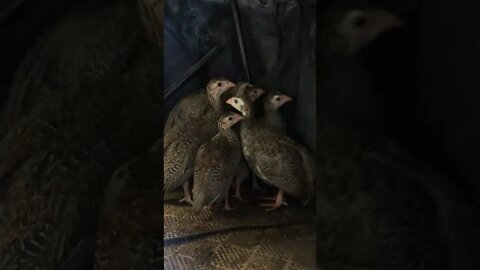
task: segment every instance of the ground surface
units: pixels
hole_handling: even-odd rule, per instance
[[[236,209],[230,212],[205,210],[198,215],[193,213],[191,207],[176,203],[183,196],[182,191],[165,195],[164,212],[164,221],[165,259],[164,266],[165,270],[216,269],[315,269],[315,235],[313,222],[314,211],[293,206],[269,212],[264,211],[258,204],[256,200],[243,204],[232,200],[232,205]],[[274,224],[284,224],[283,226],[267,227]],[[262,228],[254,228],[248,226],[262,226]]]

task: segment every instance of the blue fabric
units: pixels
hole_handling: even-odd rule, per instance
[[[312,38],[304,34],[303,28],[309,29],[309,24],[314,24],[316,14],[312,10],[308,13],[303,12],[297,0],[269,1],[238,0],[248,62],[253,84],[268,90],[280,91],[293,97],[295,101],[281,108],[292,135],[313,150],[315,146],[315,80],[314,65],[305,65],[315,49],[314,43],[306,47],[304,43],[312,43]],[[178,78],[214,46],[224,46],[223,50],[216,55],[169,98],[165,102],[166,115],[181,97],[193,90],[203,88],[209,78],[221,76],[234,81],[245,81],[246,77],[243,68],[230,1],[226,0],[167,0],[165,8],[165,88]],[[310,74],[306,77],[300,77],[301,74]],[[303,78],[300,91],[300,78]]]

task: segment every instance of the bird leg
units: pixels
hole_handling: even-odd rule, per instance
[[[230,211],[234,209],[235,208],[230,207],[228,201],[228,195],[225,199],[225,209],[226,211]]]
[[[233,197],[242,202],[246,202],[246,200],[244,200],[241,196],[240,192],[240,188],[242,180],[241,177],[237,177],[236,180],[236,185],[234,186],[236,186],[235,190],[236,188],[235,195],[234,193]]]
[[[274,203],[270,203],[260,204],[261,206],[266,207],[270,207],[272,208],[267,208],[266,211],[271,211],[276,209],[282,206],[283,205],[288,206],[288,205],[283,199],[283,193],[285,193],[281,190],[279,190],[274,198],[272,198],[276,201]],[[271,198],[264,198],[267,199],[273,199]]]
[[[261,191],[261,189],[257,182],[255,174],[252,171],[252,183],[253,181],[252,189],[252,193],[254,190],[258,190]]]
[[[184,196],[184,198],[183,198],[178,202],[182,203],[184,202],[188,204],[192,205],[193,203],[189,190],[189,183],[188,181],[183,184]]]
[[[234,210],[234,208],[230,207],[229,203],[228,193],[228,191],[224,197],[223,197],[225,204],[224,203],[224,208],[221,210],[228,211]]]

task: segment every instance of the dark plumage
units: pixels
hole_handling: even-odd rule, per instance
[[[250,167],[255,173],[259,177],[267,183],[279,188],[275,203],[264,206],[273,206],[273,209],[280,207],[283,202],[283,191],[301,200],[309,201],[312,197],[313,186],[315,175],[314,161],[306,149],[295,142],[284,134],[275,131],[269,128],[264,126],[253,117],[254,113],[251,101],[246,96],[232,97],[226,102],[241,112],[245,118],[241,125],[240,133],[243,153],[247,160]]]
[[[250,173],[250,169],[246,160],[242,154],[242,157],[236,173],[235,180],[235,194],[232,196],[240,201],[246,201],[241,197],[240,189],[241,183],[251,175],[253,183],[252,187],[256,189],[261,189],[256,182],[254,174]],[[267,91],[257,88],[250,84],[243,82],[238,83],[236,91],[232,91],[226,98],[223,103],[227,106],[225,103],[228,99],[237,95],[246,95],[251,99],[249,100],[255,101]]]
[[[208,113],[213,109],[209,100],[208,95],[208,91],[204,90],[196,91],[189,94],[183,98],[177,103],[168,116],[164,132],[166,134],[176,126],[181,126],[188,122],[193,121],[200,118]],[[221,91],[224,92],[230,89],[236,85],[228,80],[222,78],[218,78],[218,82],[222,85],[220,85]]]
[[[221,110],[220,96],[228,89],[226,86],[233,86],[233,84],[225,79],[211,79],[206,88],[207,93],[210,104],[214,109],[212,110],[207,110],[205,114],[201,116],[201,118],[182,123],[169,131],[164,138],[164,191],[171,191],[183,185],[185,197],[181,200],[191,204],[191,199],[188,187],[188,181],[193,175],[194,162],[198,147],[215,134],[217,129],[213,119],[217,118]]]
[[[99,226],[95,256],[95,270],[157,269],[162,269],[163,263],[161,229],[163,225],[163,218],[161,209],[163,205],[162,190],[162,183],[158,181],[162,174],[162,141],[158,140],[149,151],[132,159],[117,170],[111,178],[106,190]]]
[[[317,224],[322,224],[317,229],[317,255],[325,268],[335,268],[338,264],[329,264],[334,261],[350,266],[353,261],[367,264],[379,269],[442,269],[447,264],[439,262],[445,258],[438,242],[435,206],[416,179],[427,182],[437,183],[441,182],[420,172],[423,168],[414,173],[406,173],[409,169],[400,159],[390,163],[384,161],[393,156],[400,157],[389,141],[381,131],[381,100],[374,88],[372,76],[357,54],[376,38],[389,29],[400,26],[401,22],[396,16],[363,1],[357,1],[357,5],[347,4],[341,7],[338,1],[321,15],[319,46],[320,58],[318,63],[317,120],[318,125],[317,138],[322,181],[317,186]],[[414,167],[418,167],[418,160]]]
[[[161,84],[162,65],[161,50],[147,40],[135,1],[133,8],[119,3],[87,12],[92,15],[79,14],[68,17],[47,33],[20,65],[13,92],[10,112],[22,112],[8,115],[15,124],[2,126],[8,129],[0,143],[0,173],[2,181],[2,216],[0,220],[0,270],[35,269],[43,270],[58,269],[69,256],[81,240],[95,231],[99,206],[106,181],[120,164],[133,155],[146,148],[153,140],[161,135],[161,127],[157,126],[163,110],[161,93],[157,90]]]
[[[403,25],[403,21],[393,14],[377,7],[364,0],[359,0],[355,1],[335,1],[319,15],[320,19],[320,33],[319,40],[321,50],[327,50],[329,54],[346,55],[353,55],[359,52],[363,48],[387,30],[398,27]]]
[[[217,88],[207,87],[209,101],[212,106],[208,109],[198,118],[189,116],[191,120],[178,124],[165,134],[164,138],[165,172],[164,176],[165,190],[170,191],[182,185],[183,185],[185,196],[181,201],[191,202],[188,180],[193,176],[193,169],[195,157],[199,146],[212,137],[218,132],[217,124],[219,115],[223,108],[224,104],[222,96],[226,91],[230,91],[229,95],[238,92],[246,94],[256,100],[264,91],[260,89],[256,89],[245,83],[241,83],[238,87],[227,89],[221,86]],[[229,82],[224,79],[212,79],[208,85],[212,85],[220,81]],[[182,106],[179,110],[185,110]],[[227,85],[231,85],[230,81]]]
[[[166,121],[164,134],[166,134],[176,126],[181,125],[186,122],[192,121],[201,117],[209,111],[213,109],[208,98],[207,92],[204,90],[202,91],[196,91],[187,95],[176,104],[171,111]],[[256,89],[252,85],[245,82],[240,82],[235,85],[228,83],[223,86],[228,88],[221,98],[221,107],[224,108],[224,102],[229,98],[234,96],[238,93],[243,93],[243,91],[253,91],[256,96],[254,99],[258,98],[262,94],[255,93]]]
[[[287,102],[291,101],[291,98],[287,96],[280,93],[269,93],[264,97],[263,102],[264,114],[260,121],[264,126],[271,128],[280,132],[285,132],[286,128],[285,124],[280,113],[279,113],[278,109]],[[243,200],[240,194],[240,187],[242,182],[248,177],[250,170],[246,161],[243,157],[241,163],[238,175],[235,181],[236,191],[234,197],[242,201]],[[257,183],[256,178],[254,173],[252,173],[252,189],[262,190]]]
[[[237,170],[240,163],[241,153],[240,146],[240,142],[237,135],[230,127],[239,121],[244,118],[234,112],[221,115],[218,122],[218,134],[201,146],[198,151],[195,163],[193,195],[194,199],[193,207],[196,212],[200,211],[204,206],[208,206],[219,200],[225,200],[225,207],[228,211],[230,208],[228,202],[228,192],[234,175],[231,173]]]
[[[282,106],[287,102],[292,101],[292,100],[289,96],[278,93],[269,93],[264,99],[264,105],[263,103],[264,110],[264,114],[260,121],[263,125],[279,132],[284,133],[286,129],[285,123],[278,109]]]
[[[3,180],[9,182],[5,187],[3,211],[0,221],[0,269],[57,269],[68,257],[79,242],[86,236],[95,232],[98,211],[104,185],[115,169],[129,157],[148,146],[152,140],[161,135],[161,128],[158,123],[162,110],[158,87],[161,83],[156,75],[161,72],[161,60],[156,53],[148,54],[140,58],[133,69],[116,78],[112,78],[106,82],[83,88],[81,93],[65,99],[55,99],[36,107],[28,116],[23,118],[16,129],[8,133],[0,143],[0,174]],[[128,99],[131,103],[125,104]]]
[[[76,8],[50,27],[46,33],[39,38],[20,63],[15,75],[6,105],[2,112],[2,123],[0,127],[0,137],[4,137],[7,128],[17,125],[21,118],[26,115],[37,105],[58,95],[67,95],[82,90],[83,86],[99,83],[128,69],[130,62],[138,56],[137,52],[145,49],[145,25],[138,14],[139,3],[135,0],[111,1],[103,0],[93,2]],[[148,22],[149,26],[154,24]]]

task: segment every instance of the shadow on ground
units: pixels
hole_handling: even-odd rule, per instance
[[[164,252],[165,259],[164,266],[165,270],[176,269],[182,270],[191,269],[310,269],[315,269],[315,255],[314,210],[301,208],[297,206],[279,209],[275,211],[267,212],[259,206],[258,198],[250,198],[250,202],[246,203],[232,201],[232,206],[236,209],[230,212],[205,210],[196,215],[189,206],[176,203],[183,195],[182,191],[165,195],[164,206],[164,239],[165,243]]]

